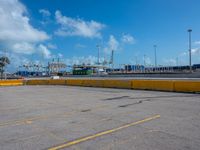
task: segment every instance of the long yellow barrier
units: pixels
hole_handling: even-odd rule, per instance
[[[131,80],[103,80],[104,86],[102,87],[107,88],[118,88],[131,89],[132,88],[132,84]]]
[[[200,81],[174,81],[174,91],[179,92],[200,92]]]
[[[104,85],[104,84],[103,80],[98,80],[88,79],[86,80],[82,80],[82,86],[93,87],[103,87]]]
[[[66,81],[66,85],[75,86],[82,86],[82,84],[83,80],[77,79],[67,79]]]
[[[0,86],[16,86],[23,85],[23,80],[0,80]]]
[[[39,80],[35,79],[37,80],[28,80],[24,83],[27,85],[48,85],[49,81],[50,80],[41,80],[37,79]]]
[[[93,87],[112,88],[130,89],[147,90],[154,90],[163,91],[182,92],[200,92],[200,81],[196,81],[174,80],[117,80],[107,79],[103,80],[99,79],[66,79],[50,80],[46,80],[42,79],[44,80],[30,80],[24,81],[24,85],[60,85],[79,86]],[[13,85],[23,85],[23,81],[21,80],[3,80],[1,81],[0,82],[0,86]]]
[[[132,83],[132,89],[136,89],[151,90],[167,91],[174,91],[174,81],[166,80],[133,80]]]
[[[66,80],[60,79],[56,79],[58,80],[49,80],[48,83],[50,85],[66,85]]]

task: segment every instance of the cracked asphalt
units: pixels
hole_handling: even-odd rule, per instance
[[[42,150],[47,149],[52,150],[57,149],[90,150],[148,150],[199,150],[200,144],[200,94],[175,93],[167,92],[115,89],[63,86],[20,86],[16,87],[0,87],[0,150]]]

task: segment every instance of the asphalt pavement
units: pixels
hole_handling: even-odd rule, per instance
[[[41,150],[48,149],[52,150],[61,149],[86,150],[167,150],[199,150],[200,146],[200,94],[194,94],[148,91],[118,89],[110,89],[82,87],[56,86],[20,86],[16,87],[0,87],[0,150]]]

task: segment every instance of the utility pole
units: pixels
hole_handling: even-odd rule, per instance
[[[154,45],[154,51],[155,63],[155,67],[157,67],[157,45]]]
[[[177,56],[176,58],[176,65],[178,66],[179,65],[178,58]]]
[[[96,46],[98,50],[98,58],[97,63],[99,66],[100,62],[100,45],[99,44],[97,45]]]
[[[112,68],[113,70],[114,68],[114,50],[112,50],[111,56]]]
[[[146,56],[145,54],[143,60],[144,58],[144,68],[146,65]]]
[[[191,60],[192,62],[191,58],[192,60],[191,56],[192,58],[191,53],[191,35],[192,29],[188,29],[189,37],[189,60],[190,72],[192,72],[192,63]]]
[[[143,60],[144,58],[144,72],[146,72],[146,56],[145,54]]]

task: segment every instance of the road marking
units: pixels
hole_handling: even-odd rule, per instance
[[[10,126],[17,125],[31,124],[35,121],[39,120],[43,120],[56,117],[56,118],[59,117],[63,117],[67,116],[72,115],[80,111],[79,109],[77,112],[77,110],[73,112],[67,112],[60,114],[46,115],[33,117],[21,119],[19,120],[13,120],[9,121],[0,123],[0,127],[7,126],[12,125]],[[94,110],[93,109],[95,110],[107,107],[107,105],[100,105],[102,106],[98,106],[94,108],[90,108],[90,109]]]
[[[3,123],[0,123],[0,127],[10,125],[19,125],[28,124],[32,124],[33,121],[42,120],[51,118],[56,117],[62,117],[70,115],[70,113],[64,113],[62,114],[48,115],[33,117],[28,118],[19,120],[8,121]]]
[[[160,118],[160,115],[157,115],[147,118],[144,119],[136,122],[131,122],[133,123],[126,124],[122,126],[115,128],[105,131],[97,133],[93,135],[89,135],[89,136],[77,139],[73,141],[67,142],[63,144],[47,149],[50,150],[57,150],[69,147],[73,145],[75,145],[86,141],[91,140],[98,137],[105,135],[110,134],[114,132],[116,132],[123,129],[136,125],[149,121],[159,118]]]

